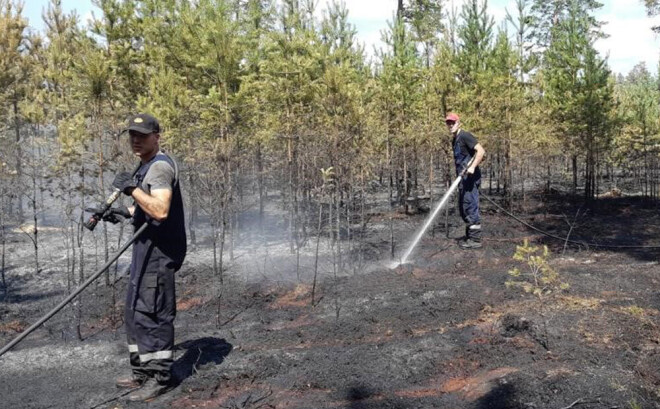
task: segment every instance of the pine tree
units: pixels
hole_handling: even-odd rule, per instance
[[[487,13],[487,0],[480,3],[479,0],[471,0],[463,5],[461,16],[463,23],[459,26],[458,31],[459,44],[460,50],[457,56],[459,69],[460,69],[461,81],[467,84],[476,84],[478,74],[487,70],[487,66],[492,50],[494,19]]]
[[[282,179],[281,189],[286,200],[289,225],[290,251],[294,253],[302,225],[299,217],[301,206],[300,202],[304,186],[303,163],[300,156],[300,152],[306,152],[307,140],[313,140],[314,131],[317,127],[319,107],[317,97],[321,91],[320,79],[323,74],[323,50],[322,39],[317,30],[310,4],[306,3],[301,5],[299,1],[289,0],[281,4],[277,14],[277,29],[264,36],[258,71],[254,71],[243,78],[240,91],[241,98],[249,100],[254,106],[249,110],[260,110],[255,118],[249,119],[250,123],[257,119],[255,132],[259,145],[260,155],[268,151],[272,152],[278,173]]]
[[[530,9],[531,0],[516,0],[516,10],[517,14],[513,15],[507,10],[506,13],[506,22],[512,25],[515,31],[515,44],[517,51],[518,73],[518,82],[523,83],[529,80],[529,75],[538,66],[538,59],[533,52],[533,37],[532,28],[533,16]]]
[[[86,265],[83,238],[84,229],[80,226],[81,220],[80,216],[86,206],[88,194],[96,192],[87,187],[91,164],[86,164],[86,154],[90,136],[87,131],[87,118],[85,114],[88,101],[83,96],[81,90],[83,86],[75,67],[75,62],[79,52],[79,47],[84,41],[75,13],[65,14],[62,8],[60,0],[52,0],[43,17],[46,28],[46,47],[43,53],[41,68],[42,83],[48,108],[48,120],[54,127],[60,149],[57,155],[57,165],[53,170],[58,182],[54,188],[55,194],[66,201],[64,212],[67,225],[65,238],[67,245],[67,289],[72,292],[76,285],[84,282]],[[77,336],[81,340],[82,306],[82,298],[78,297],[73,306],[74,324]]]
[[[582,107],[582,115],[581,120],[586,126],[584,137],[580,138],[579,149],[586,155],[585,170],[585,199],[590,200],[598,195],[598,174],[599,158],[603,152],[607,152],[610,144],[612,131],[611,113],[614,102],[613,97],[613,84],[610,80],[611,73],[604,59],[600,58],[593,47],[589,47],[584,58],[584,72],[582,82],[582,95],[580,99]]]
[[[591,14],[604,6],[597,0],[582,0],[578,2],[571,0],[534,0],[531,11],[533,18],[532,24],[534,28],[533,35],[536,39],[537,44],[542,51],[549,47],[553,40],[557,28],[562,21],[578,16],[585,21],[585,25],[587,28],[587,35],[591,41],[605,36],[601,29],[602,24]]]
[[[643,0],[643,2],[647,9],[647,12],[649,16],[653,16],[659,14],[660,14],[660,0]]]
[[[501,185],[508,203],[511,199],[513,178],[512,172],[511,153],[514,136],[514,132],[520,129],[515,125],[520,125],[519,117],[523,112],[525,104],[523,85],[516,80],[516,68],[519,67],[518,56],[509,41],[506,31],[500,31],[498,35],[494,46],[487,91],[488,108],[485,113],[487,126],[490,133],[496,137],[492,139],[490,146],[492,160],[489,162],[491,189],[495,169],[497,173],[496,189],[499,191]],[[521,143],[520,139],[515,141]]]
[[[570,152],[573,168],[573,192],[577,190],[578,166],[578,157],[585,157],[585,197],[590,200],[596,194],[595,185],[595,156],[599,146],[596,139],[607,137],[609,106],[613,103],[611,85],[608,81],[609,73],[605,63],[597,54],[594,48],[593,19],[587,12],[583,3],[576,0],[569,0],[569,13],[552,28],[552,39],[544,58],[544,78],[546,82],[545,99],[549,105],[554,126],[564,143],[566,151]]]
[[[623,82],[617,84],[616,91],[621,104],[619,110],[621,117],[621,133],[615,142],[617,157],[619,167],[629,163],[635,173],[640,175],[638,179],[641,185],[641,189],[645,196],[657,196],[657,164],[660,139],[660,131],[657,119],[660,114],[660,92],[657,88],[655,78],[646,68],[644,63],[640,63],[632,69]]]
[[[371,148],[365,139],[366,133],[364,98],[364,85],[369,75],[363,61],[363,51],[356,41],[357,30],[348,22],[348,11],[343,4],[333,3],[326,11],[320,25],[320,30],[323,47],[322,55],[324,71],[320,79],[319,100],[319,119],[317,132],[327,135],[316,140],[312,149],[317,156],[317,152],[327,152],[327,163],[333,170],[333,180],[336,187],[331,196],[331,203],[335,206],[334,218],[331,222],[333,237],[339,239],[343,227],[349,234],[349,248],[352,244],[351,226],[352,210],[358,208],[355,191],[365,191],[359,184],[364,182],[363,173],[371,174],[371,169],[362,160]],[[340,240],[334,240],[335,271],[344,269],[344,259]],[[314,177],[317,192],[323,184],[324,180],[311,172],[306,174],[306,178]],[[313,157],[308,157],[309,170],[316,171]],[[318,206],[323,207],[324,194],[317,197]]]
[[[15,5],[12,0],[0,0],[0,118],[13,132],[13,142],[3,144],[2,150],[10,150],[13,157],[12,172],[15,176],[12,183],[18,186],[23,182],[23,165],[22,160],[23,152],[21,148],[23,137],[23,120],[19,106],[29,91],[26,87],[29,80],[30,69],[28,65],[27,54],[29,46],[27,31],[27,22],[22,16],[22,4]],[[23,197],[19,194],[13,196],[12,201],[16,199],[16,207],[18,211],[18,218],[22,222],[24,217]],[[17,188],[9,191],[20,192]]]
[[[262,90],[263,82],[261,65],[267,54],[265,45],[268,40],[269,33],[274,30],[274,6],[270,0],[249,0],[245,5],[245,9],[239,21],[241,31],[244,35],[242,42],[243,56],[240,74],[240,86],[236,95],[236,114],[240,119],[238,123],[238,131],[243,134],[247,146],[253,153],[255,183],[258,191],[259,203],[259,225],[263,228],[264,212],[266,201],[266,186],[268,173],[265,163],[268,152],[271,130],[264,126],[264,122],[268,115]]]
[[[108,89],[112,94],[108,101],[112,110],[117,112],[111,122],[120,123],[130,114],[134,112],[139,95],[143,95],[146,91],[147,65],[148,61],[144,48],[144,38],[143,29],[138,2],[134,0],[93,0],[94,4],[101,10],[101,15],[93,20],[90,28],[95,40],[102,39],[96,47],[107,65],[105,70],[109,72]]]
[[[443,20],[444,16],[443,1],[439,0],[409,0],[404,6],[403,16],[405,21],[410,27],[416,42],[422,45],[424,58],[427,68],[429,68],[432,61],[434,51],[439,41],[439,36],[445,29]]]
[[[457,74],[460,87],[456,94],[456,104],[449,109],[460,113],[464,126],[479,135],[490,133],[487,112],[490,108],[488,100],[490,96],[489,88],[491,84],[491,69],[494,37],[493,30],[494,22],[487,10],[487,1],[472,0],[463,5],[461,16],[462,21],[458,28],[458,40],[459,48],[456,56]]]
[[[388,47],[387,51],[381,54],[382,71],[378,77],[380,85],[379,96],[381,105],[380,110],[384,116],[387,131],[385,141],[387,150],[386,154],[390,175],[390,200],[394,199],[393,188],[397,189],[396,200],[408,211],[406,199],[409,197],[412,184],[409,153],[410,147],[416,145],[413,136],[415,132],[413,124],[421,106],[421,96],[420,89],[422,64],[415,47],[413,36],[400,17],[390,24],[389,29],[384,36],[384,40]]]

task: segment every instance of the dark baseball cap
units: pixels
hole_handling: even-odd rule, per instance
[[[152,116],[148,114],[138,114],[129,118],[128,127],[121,132],[135,131],[143,134],[160,133],[160,126],[157,119]]]

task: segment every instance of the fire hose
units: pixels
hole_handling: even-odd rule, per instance
[[[146,229],[151,222],[147,221],[141,225],[141,227],[135,231],[133,235],[119,250],[113,257],[109,260],[96,272],[81,285],[54,308],[0,350],[0,357],[8,351],[44,323],[55,315],[101,275],[106,270],[131,246]],[[116,188],[99,209],[82,225],[92,232],[98,223],[109,211],[113,203],[120,197],[122,192]],[[176,162],[172,160],[174,164],[175,176],[175,184],[178,184],[179,176],[179,170]],[[132,172],[133,176],[137,173],[141,166],[140,164]]]
[[[110,209],[112,205],[121,195],[122,191],[118,189],[114,189],[113,193],[112,193],[96,212],[82,225],[89,230],[93,231],[99,221],[103,219],[103,218]],[[141,166],[139,163],[135,168],[132,173],[133,177],[137,173]]]
[[[102,274],[106,270],[132,245],[148,226],[149,222],[145,222],[140,228],[136,230],[130,240],[126,242],[114,256],[109,260],[95,273],[90,277],[81,285],[49,312],[14,339],[8,344],[0,350],[0,357],[8,351],[35,330],[56,314]],[[99,221],[102,220],[113,204],[121,196],[121,190],[115,189],[98,211],[92,215],[89,220],[82,225],[89,230],[93,231]],[[133,175],[138,171],[139,166],[133,171]]]
[[[148,223],[146,221],[133,235],[130,240],[126,242],[116,254],[108,261],[93,275],[89,278],[72,293],[49,312],[23,332],[8,344],[0,350],[0,357],[21,341],[28,335],[56,314],[102,274],[107,269],[125,252],[144,231],[148,227]]]
[[[500,206],[492,199],[486,195],[482,194],[480,195],[505,214],[527,227],[545,236],[565,242],[580,246],[599,248],[622,249],[660,249],[659,245],[617,245],[571,240],[567,237],[561,237],[542,230],[526,222]],[[407,263],[408,258],[421,238],[437,216],[448,200],[458,187],[472,161],[470,161],[450,186],[426,221],[422,228],[418,232],[401,259],[399,263],[392,264],[393,267]]]
[[[523,220],[496,203],[493,199],[481,193],[481,196],[488,201],[503,213],[525,226],[547,237],[562,241],[566,243],[570,243],[578,246],[599,248],[620,249],[637,249],[641,250],[660,249],[660,246],[656,245],[620,245],[606,244],[575,240],[571,240],[567,237],[561,237],[543,230],[528,223]]]
[[[449,199],[458,187],[461,181],[467,172],[468,169],[474,161],[475,157],[471,157],[473,158],[464,166],[462,170],[453,182],[431,214],[427,218],[425,223],[421,229],[418,232],[401,259],[400,264],[405,264],[408,258],[421,238],[437,216],[440,211],[446,204]]]

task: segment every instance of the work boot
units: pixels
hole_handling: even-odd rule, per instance
[[[149,378],[144,383],[141,388],[131,393],[127,396],[127,400],[136,402],[137,401],[147,401],[153,399],[166,392],[170,389],[170,386],[168,385],[159,384],[155,378]]]
[[[463,249],[478,249],[482,247],[482,243],[480,241],[476,241],[472,239],[468,238],[467,240],[459,242],[459,247]]]
[[[482,235],[481,224],[474,224],[468,226],[466,230],[467,234],[466,240],[459,242],[459,246],[464,249],[476,249],[482,247],[481,239]]]
[[[458,243],[459,243],[468,239],[469,235],[469,225],[466,225],[465,228],[465,234],[462,236],[455,239],[457,242]]]
[[[146,377],[142,377],[134,375],[129,376],[117,378],[115,384],[117,388],[121,388],[134,389],[140,387],[146,381]]]
[[[467,231],[467,237],[468,239],[472,239],[474,241],[481,242],[482,234],[481,224],[473,224],[468,226]]]
[[[459,241],[464,241],[468,239],[470,237],[469,235],[469,231],[470,227],[471,226],[467,225],[465,227],[465,235],[459,239],[461,240]]]

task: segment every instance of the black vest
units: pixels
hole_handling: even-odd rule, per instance
[[[184,261],[187,249],[183,202],[178,180],[177,166],[172,158],[163,153],[159,153],[147,163],[140,166],[134,177],[138,187],[146,191],[142,186],[143,181],[151,165],[158,161],[166,161],[176,170],[175,178],[172,188],[172,197],[168,217],[160,223],[146,214],[140,206],[136,204],[132,222],[136,230],[146,222],[150,224],[133,245],[133,256],[131,266],[131,279],[137,279],[146,271],[158,271],[164,263],[178,271]]]

